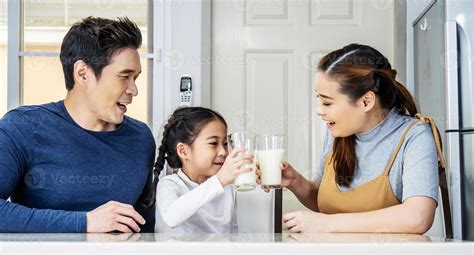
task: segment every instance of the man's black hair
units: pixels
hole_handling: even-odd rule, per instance
[[[99,79],[103,68],[109,64],[112,56],[124,48],[132,48],[137,49],[141,46],[142,40],[141,32],[137,25],[126,17],[120,18],[114,20],[96,17],[88,17],[74,24],[65,36],[61,45],[60,60],[62,64],[67,90],[69,91],[73,89],[74,83],[73,73],[74,69],[74,63],[79,60],[83,60],[91,68]]]

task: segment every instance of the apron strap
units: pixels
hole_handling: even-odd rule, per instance
[[[434,121],[431,117],[425,117],[419,113],[415,115],[420,121],[429,124],[431,127],[435,141],[438,155],[439,159],[438,165],[439,183],[443,213],[445,229],[445,234],[447,238],[453,238],[453,231],[451,215],[449,193],[448,188],[446,163],[442,151],[442,142],[440,138],[440,134],[438,129]]]
[[[384,172],[384,175],[388,176],[389,173],[392,166],[399,151],[403,143],[408,132],[415,124],[419,122],[420,121],[414,121],[409,125],[403,134],[388,164]]]
[[[428,117],[424,116],[420,113],[418,113],[414,116],[422,122],[430,125],[432,130],[436,146],[439,159],[441,167],[445,169],[446,165],[445,160],[442,151],[442,142],[440,138],[440,134],[438,129],[432,117]]]
[[[416,113],[415,118],[419,120],[410,124],[404,133],[397,146],[394,153],[391,158],[387,167],[385,171],[385,175],[388,175],[390,170],[397,155],[400,149],[409,130],[417,123],[425,123],[430,125],[433,135],[439,159],[439,163],[441,168],[445,169],[446,164],[445,161],[442,151],[442,143],[440,137],[439,131],[432,117],[428,117],[424,116],[420,113]]]

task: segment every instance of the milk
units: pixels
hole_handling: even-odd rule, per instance
[[[243,166],[243,168],[252,168],[252,172],[243,173],[241,174],[235,179],[234,184],[238,192],[239,191],[247,191],[255,189],[256,185],[256,176],[255,171],[256,167],[256,163],[252,163],[254,164],[248,164]]]
[[[276,149],[272,150],[259,150],[257,154],[259,164],[261,172],[261,180],[263,186],[269,186],[272,188],[277,188],[281,187],[281,177],[282,173],[281,172],[280,165],[283,161],[284,151],[283,149]]]

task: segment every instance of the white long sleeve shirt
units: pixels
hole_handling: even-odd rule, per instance
[[[177,173],[166,176],[159,181],[157,189],[156,231],[160,233],[177,234],[206,233],[233,233],[237,232],[236,202],[235,191],[233,185],[228,185],[224,188],[216,176],[212,177],[200,184],[191,181],[180,169]]]

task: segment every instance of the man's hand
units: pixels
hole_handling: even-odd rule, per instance
[[[139,232],[141,230],[137,223],[141,224],[141,225],[145,224],[145,220],[139,213],[134,210],[133,206],[126,204],[121,203],[114,201],[109,201],[109,202],[87,213],[87,233],[103,233],[115,231],[119,231],[124,233]]]

